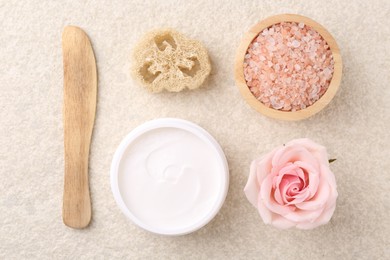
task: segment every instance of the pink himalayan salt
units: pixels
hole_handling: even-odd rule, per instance
[[[333,75],[334,67],[334,62],[331,50],[326,42],[318,32],[303,23],[287,22],[282,22],[263,30],[252,42],[249,46],[244,59],[244,74],[248,87],[256,98],[265,105],[274,109],[286,111],[295,111],[303,109],[313,104],[325,93],[328,88]]]

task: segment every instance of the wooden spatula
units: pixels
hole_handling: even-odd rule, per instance
[[[97,76],[95,59],[92,47],[88,37],[84,31],[77,27],[73,26],[68,26],[64,28],[62,36],[63,63],[64,71],[64,105],[63,109],[64,131],[64,144],[65,164],[64,183],[63,206],[63,222],[68,226],[74,228],[83,228],[89,225],[91,218],[91,205],[89,189],[88,172],[89,151],[96,110],[97,88]]]

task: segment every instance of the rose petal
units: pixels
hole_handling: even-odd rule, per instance
[[[331,170],[330,169],[329,164],[325,165],[321,165],[321,177],[325,179],[324,181],[326,180],[332,188],[337,189],[337,186],[335,176]]]
[[[268,208],[264,205],[263,200],[259,198],[257,206],[258,211],[265,224],[271,224],[272,220],[272,212],[270,212]]]
[[[286,146],[282,149],[276,152],[272,160],[272,166],[275,167],[282,165],[285,165],[290,162],[294,163],[296,161],[303,161],[314,167],[319,171],[319,164],[317,158],[304,147],[303,146],[286,144]]]
[[[275,200],[281,204],[281,205],[287,202],[282,198],[285,197],[285,192],[284,192],[282,187],[287,184],[290,183],[286,180],[282,183],[281,184],[283,177],[284,179],[284,175],[292,171],[293,171],[294,167],[297,167],[292,164],[293,163],[289,163],[286,165],[277,173],[278,175],[273,178],[273,186],[276,190],[275,191]]]
[[[274,199],[274,198],[271,197],[269,204],[264,201],[265,206],[272,212],[278,215],[284,216],[293,212],[296,208],[295,206],[287,205],[288,204],[282,205],[278,204]]]
[[[259,183],[257,179],[257,171],[256,161],[253,161],[251,164],[249,178],[248,176],[248,180],[244,189],[244,192],[246,196],[249,201],[253,206],[257,207],[258,202],[258,198],[260,189],[260,187]]]
[[[323,213],[325,209],[327,204],[331,198],[331,190],[329,185],[326,180],[322,178],[318,187],[317,193],[315,195],[311,200],[300,203],[295,204],[298,210],[284,216],[289,220],[301,223],[308,222],[312,222],[317,221],[316,219]]]
[[[295,171],[297,176],[303,181],[303,187],[306,187],[307,183],[306,185],[306,180],[308,176],[307,177],[305,173],[300,167],[296,167]]]
[[[298,222],[296,223],[308,222],[312,222],[318,218],[322,213],[323,209],[315,210],[316,211],[299,210],[298,208],[298,210],[290,212],[289,214],[284,215],[285,218],[291,221]]]
[[[282,146],[278,148],[275,153],[273,157],[272,158],[272,165],[273,167],[277,167],[281,165],[279,162],[281,156],[287,151],[288,151],[286,146]],[[283,165],[286,164],[285,162]]]
[[[282,204],[286,203],[282,197],[282,192],[279,187],[281,186],[279,184],[276,188],[276,189],[274,193],[274,197],[277,202],[281,205],[284,205]],[[283,185],[282,183],[281,185]]]
[[[325,182],[320,184],[315,196],[310,199],[310,200],[295,204],[296,207],[302,210],[309,210],[307,211],[314,210],[318,210],[325,206],[329,198],[330,193],[330,189],[329,184]]]
[[[301,161],[297,161],[293,163],[296,165],[307,172],[308,176],[308,184],[307,186],[310,191],[310,198],[312,198],[315,194],[317,191],[320,180],[319,181],[320,177],[319,171],[306,162]]]
[[[287,184],[280,187],[282,188],[281,191],[282,197],[285,203],[289,203],[289,201],[286,196],[287,196],[288,190],[292,187],[290,186],[296,185],[300,185],[300,181],[298,177],[295,178],[297,179],[291,180],[290,178],[291,182],[289,182],[287,181],[289,180],[287,179],[283,181],[286,182],[288,182]]]
[[[265,204],[269,203],[269,197],[271,196],[272,184],[272,176],[270,175],[268,175],[263,181],[260,187],[260,192],[261,200],[262,198],[265,202]]]
[[[315,221],[317,224],[318,222],[320,226],[321,225],[328,223],[332,216],[334,212],[336,207],[336,203],[338,195],[337,188],[336,190],[336,185],[330,185],[330,194],[326,204],[323,212]]]
[[[326,150],[327,149],[323,146],[315,142],[308,138],[297,138],[299,139],[294,139],[287,143],[287,144],[303,146],[310,150],[310,151],[314,153],[314,152]]]
[[[318,159],[320,164],[329,164],[328,160],[328,156],[327,151],[325,147],[319,144],[314,142],[311,140],[307,138],[302,138],[300,139],[296,139],[289,142],[289,144],[300,145],[305,147]]]
[[[287,219],[283,217],[275,215],[273,218],[272,223],[272,225],[278,228],[282,229],[286,229],[294,227],[297,224],[294,222],[290,221]]]
[[[280,147],[279,147],[277,148],[276,148],[272,151],[266,155],[256,160],[257,172],[257,178],[260,184],[264,179],[265,179],[268,174],[272,173],[273,169],[272,163],[272,159],[274,155]]]
[[[263,181],[260,187],[260,198],[264,201],[265,205],[269,204],[270,200],[271,193],[272,187],[272,176],[270,175],[268,175]]]
[[[283,167],[279,172],[279,176],[277,176],[281,179],[285,174],[295,175],[297,168],[298,169],[297,165],[296,165],[293,163],[290,162],[288,163],[284,166]]]
[[[281,216],[271,212],[264,204],[262,200],[260,198],[259,200],[258,207],[258,211],[262,219],[265,224],[271,224],[276,227],[282,229],[287,229],[295,226],[297,224],[293,222],[288,220]]]
[[[336,207],[336,203],[332,204],[330,204],[322,213],[322,214],[314,221],[320,225],[323,225],[329,222],[331,218],[332,217]]]
[[[271,212],[282,215],[288,214],[294,207],[289,206],[285,206],[278,204],[272,195],[272,175],[268,175],[261,185],[260,192],[260,196],[264,203],[264,204]]]
[[[305,178],[302,170],[296,165],[292,163],[287,163],[287,165],[283,167],[280,171],[278,176],[273,178],[273,186],[275,189],[274,197],[277,202],[282,205],[285,204],[291,204],[291,199],[288,198],[292,197],[290,191],[294,186],[300,190],[295,193],[299,194],[303,187],[302,179],[298,176]],[[298,199],[298,202],[301,202],[303,200]]]
[[[336,206],[335,202],[334,204],[330,204],[327,208],[325,208],[320,216],[313,221],[311,222],[305,222],[299,223],[296,227],[300,229],[310,229],[315,228],[322,225],[327,224],[330,220],[335,210]]]
[[[305,189],[304,191],[299,194],[295,195],[293,200],[292,200],[288,203],[286,204],[290,205],[293,205],[301,203],[305,201],[310,195],[310,194],[309,190]]]
[[[274,193],[274,197],[277,202],[281,205],[287,204],[291,204],[290,201],[295,198],[293,196],[289,196],[288,191],[293,185],[301,185],[301,183],[300,181],[288,182],[288,180],[283,179],[281,183],[276,189]]]

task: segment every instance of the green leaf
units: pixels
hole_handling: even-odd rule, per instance
[[[328,159],[329,163],[332,163],[337,160],[335,159],[329,159],[329,161]]]

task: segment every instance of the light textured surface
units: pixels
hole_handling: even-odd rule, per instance
[[[387,24],[390,14],[390,4],[387,0],[369,1],[273,1],[156,1],[9,1],[1,0],[0,5],[0,236],[0,259],[38,258],[43,259],[110,259],[114,258],[227,259],[387,259],[390,254],[390,198],[389,193],[390,145],[390,28]],[[227,156],[230,167],[231,184],[227,199],[221,211],[211,223],[195,233],[180,237],[163,237],[143,231],[126,219],[114,202],[109,183],[109,168],[114,151],[122,138],[135,127],[148,120],[166,116],[187,119],[204,127],[219,141]],[[247,105],[234,85],[233,66],[235,51],[244,32],[259,20],[274,14],[287,12],[305,15],[324,25],[334,36],[340,47],[344,65],[344,74],[340,90],[329,106],[312,118],[298,122],[277,121],[263,117]],[[282,143],[298,137],[308,137],[326,146],[330,155],[338,160],[332,165],[338,184],[338,205],[330,224],[311,231],[290,230],[280,231],[263,224],[257,212],[246,199],[242,191],[247,179],[250,161],[255,157]],[[88,33],[95,51],[99,75],[97,115],[91,150],[90,180],[93,209],[93,219],[90,227],[84,230],[72,230],[63,225],[61,215],[63,176],[63,134],[62,117],[63,79],[61,45],[61,33],[64,26],[69,24],[78,25]],[[171,27],[204,43],[210,54],[213,70],[203,89],[175,93],[150,94],[130,78],[130,57],[133,46],[145,31],[164,26]]]

